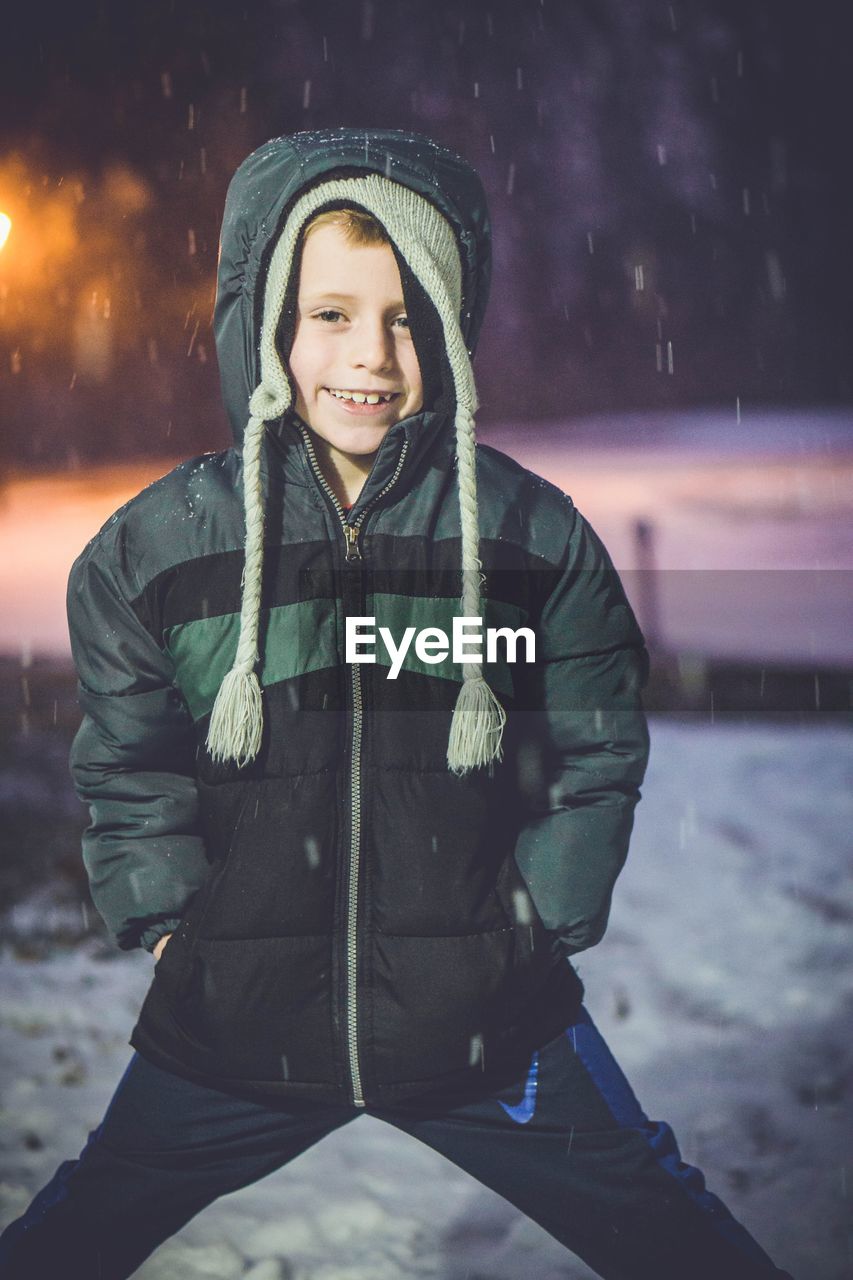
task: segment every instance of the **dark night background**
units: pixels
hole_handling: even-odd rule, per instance
[[[490,197],[495,244],[494,291],[476,363],[483,425],[507,419],[572,418],[595,411],[706,405],[836,405],[851,402],[850,165],[843,130],[850,117],[851,56],[840,6],[808,6],[775,0],[601,0],[450,3],[446,0],[317,0],[239,5],[159,0],[148,4],[18,5],[3,37],[0,83],[0,206],[14,222],[0,259],[0,466],[15,469],[154,454],[188,454],[227,445],[210,325],[219,221],[228,177],[248,152],[273,135],[328,125],[412,127],[462,152],[480,170]]]

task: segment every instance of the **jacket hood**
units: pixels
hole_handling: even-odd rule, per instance
[[[451,225],[459,247],[462,270],[461,330],[469,355],[475,351],[488,299],[491,270],[490,231],[487,200],[478,174],[462,157],[423,135],[401,130],[365,130],[342,128],[302,132],[274,139],[253,152],[236,171],[228,190],[220,240],[214,327],[223,398],[236,443],[240,445],[249,413],[249,399],[261,380],[260,343],[266,269],[279,234],[295,201],[312,186],[344,171],[355,176],[374,172],[408,187],[433,204]]]
[[[214,324],[225,403],[243,462],[245,553],[239,633],[233,664],[222,681],[211,715],[207,744],[212,759],[248,765],[262,748],[264,713],[259,677],[264,545],[263,455],[268,426],[277,434],[295,415],[295,386],[286,361],[296,307],[297,266],[303,228],[313,213],[351,203],[379,218],[394,249],[424,386],[424,408],[397,425],[393,449],[400,449],[389,484],[370,498],[378,502],[398,479],[407,461],[407,446],[398,429],[415,430],[420,444],[427,418],[436,417],[453,430],[460,527],[460,610],[463,617],[480,617],[482,577],[479,550],[475,418],[478,401],[471,360],[487,301],[489,272],[489,230],[485,194],[476,172],[460,157],[425,137],[399,131],[361,131],[342,129],[298,134],[272,141],[248,157],[233,179],[226,199]],[[447,754],[448,769],[460,774],[499,759],[506,713],[485,678],[481,661],[467,662],[451,722]],[[315,477],[335,503],[349,546],[357,531],[318,470]],[[391,456],[387,447],[376,458],[367,484]]]

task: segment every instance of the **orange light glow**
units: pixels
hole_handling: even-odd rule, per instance
[[[10,233],[12,224],[10,217],[6,214],[0,211],[0,249],[1,251],[6,242]]]

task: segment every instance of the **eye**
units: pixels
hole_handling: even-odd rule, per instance
[[[405,329],[409,330],[409,321],[408,316],[404,315],[396,318],[395,322],[393,323],[402,325]]]
[[[334,323],[335,319],[343,316],[340,311],[333,309],[326,309],[315,314],[314,318],[325,322]]]

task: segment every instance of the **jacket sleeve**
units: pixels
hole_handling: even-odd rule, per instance
[[[609,554],[590,524],[572,507],[572,525],[566,551],[541,610],[536,659],[522,735],[521,782],[530,804],[516,844],[516,860],[535,905],[558,950],[568,956],[598,943],[605,932],[614,884],[626,858],[634,813],[649,756],[649,733],[640,693],[650,672],[644,640]]]
[[[173,683],[174,675],[170,659],[143,625],[130,605],[123,562],[121,535],[94,540],[73,565],[68,586],[68,616],[72,650],[79,679],[79,700],[85,716],[71,748],[70,767],[77,793],[89,806],[91,822],[83,836],[83,856],[93,901],[119,947],[153,949],[158,939],[178,925],[190,900],[210,869],[199,827],[194,742],[190,715]]]

